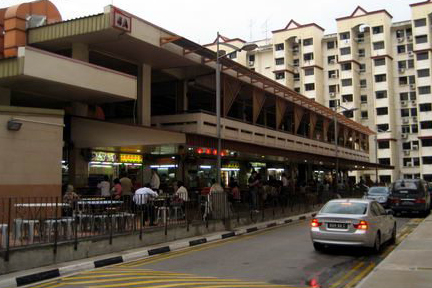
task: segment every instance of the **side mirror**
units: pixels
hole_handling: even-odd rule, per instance
[[[394,215],[394,211],[390,209],[387,209],[386,212],[387,215]]]

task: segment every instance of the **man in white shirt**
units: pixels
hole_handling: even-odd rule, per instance
[[[146,184],[143,188],[140,188],[135,191],[135,195],[133,196],[133,200],[135,204],[135,205],[143,207],[142,208],[144,213],[143,214],[143,224],[148,218],[150,221],[149,225],[153,226],[155,216],[153,203],[148,201],[157,197],[158,197],[158,193],[150,189],[150,184]]]
[[[188,201],[188,192],[186,188],[184,187],[184,183],[182,181],[178,181],[177,184],[178,188],[179,187],[174,195],[183,200],[184,202]]]
[[[104,197],[110,197],[110,186],[109,177],[106,175],[104,175],[104,180],[99,183],[98,182],[97,189],[98,187],[101,191],[101,196]]]
[[[156,169],[152,169],[152,175],[150,183],[150,187],[154,190],[159,191],[160,183],[160,178],[158,174]]]

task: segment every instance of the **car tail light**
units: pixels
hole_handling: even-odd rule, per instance
[[[426,199],[424,198],[419,198],[415,200],[415,203],[424,203],[422,204],[426,203]]]
[[[358,229],[359,230],[367,230],[368,228],[368,223],[366,221],[362,220],[357,224],[353,224],[354,228]]]
[[[311,227],[318,227],[322,225],[321,221],[320,223],[318,219],[314,218],[315,219],[312,219],[311,223]]]
[[[388,198],[388,201],[391,203],[396,204],[394,203],[399,203],[400,201],[400,199],[398,198]]]

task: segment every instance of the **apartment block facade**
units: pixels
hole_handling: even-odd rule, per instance
[[[432,114],[431,73],[432,1],[410,4],[411,19],[403,22],[392,22],[392,16],[387,10],[367,11],[359,6],[349,16],[337,18],[337,33],[326,35],[322,27],[314,23],[300,24],[294,20],[289,21],[285,28],[273,31],[271,38],[254,42],[259,46],[255,51],[230,54],[230,58],[294,90],[323,105],[330,107],[377,132],[376,138],[370,137],[370,160],[381,164],[395,166],[393,170],[378,170],[379,181],[387,183],[400,178],[423,178],[432,182]],[[375,180],[376,171],[363,171],[355,173],[357,177],[363,175]],[[231,44],[240,46],[242,39],[226,39]],[[212,49],[216,48],[213,43],[206,46]]]

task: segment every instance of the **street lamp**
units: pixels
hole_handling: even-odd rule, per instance
[[[378,143],[377,134],[375,136],[375,148],[376,164],[375,175],[376,177],[375,182],[377,186],[378,184]],[[378,128],[377,129],[377,133],[389,132],[392,132],[388,130],[382,130]]]
[[[251,51],[259,47],[254,43],[246,43],[240,48],[237,47],[228,43],[220,42],[220,35],[218,31],[217,33],[216,44],[217,48],[216,61],[216,106],[217,128],[217,183],[221,185],[221,101],[220,72],[220,59],[230,54],[235,52],[239,52],[243,50],[246,51]],[[220,51],[219,46],[224,45],[235,50],[225,55],[220,55]]]
[[[337,118],[337,114],[345,112],[352,112],[358,110],[358,108],[353,108],[349,109],[339,105],[338,105],[334,107],[334,112],[335,112],[333,116],[334,120],[334,125],[335,129],[334,134],[335,132],[335,147],[336,167],[336,173],[335,178],[336,186],[335,184],[336,194],[338,190],[339,178],[338,172],[339,174],[339,167],[338,148],[338,137]],[[340,107],[344,109],[344,110],[345,111],[337,112],[337,108]]]

